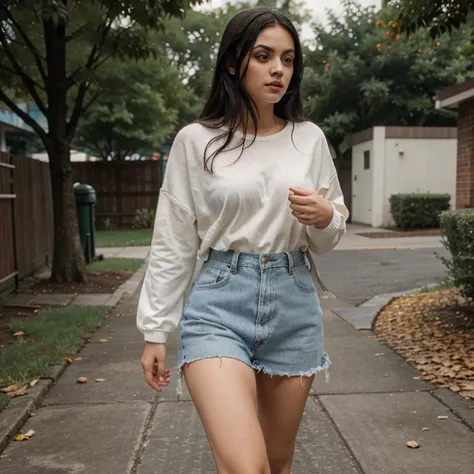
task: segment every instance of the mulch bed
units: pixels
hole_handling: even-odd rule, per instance
[[[375,232],[368,232],[356,233],[356,235],[371,238],[394,238],[409,237],[432,236],[440,236],[440,229],[415,229],[413,230],[385,231]]]
[[[376,336],[422,372],[422,378],[441,388],[448,388],[466,398],[474,398],[474,302],[466,301],[455,288],[436,292],[413,295],[397,299],[382,310],[377,317],[375,328]]]
[[[130,271],[112,271],[110,272],[87,272],[87,283],[52,283],[47,279],[35,277],[28,278],[22,281],[18,290],[19,293],[38,294],[42,293],[83,294],[89,294],[112,293],[121,285],[131,277],[134,272]]]

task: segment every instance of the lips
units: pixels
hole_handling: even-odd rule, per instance
[[[273,82],[266,84],[268,86],[282,88],[284,87],[283,83],[280,81],[273,81]]]

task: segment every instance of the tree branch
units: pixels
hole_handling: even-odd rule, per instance
[[[11,13],[8,8],[6,10],[7,15],[10,20],[23,39],[26,45],[30,51],[34,59],[41,76],[43,80],[45,86],[47,82],[47,76],[44,68],[42,62],[46,60],[41,56],[36,47],[25,32],[20,26]]]
[[[0,99],[17,115],[28,125],[36,132],[46,146],[49,141],[48,135],[42,127],[31,117],[24,111],[11,99],[6,95],[4,91],[0,88]]]
[[[104,93],[104,89],[100,89],[102,90],[97,91],[91,98],[83,107],[82,109],[82,113],[85,113],[94,102]]]
[[[43,115],[47,116],[47,109],[45,104],[39,95],[35,87],[35,86],[41,89],[43,88],[29,76],[25,73],[23,69],[17,61],[5,40],[5,39],[0,33],[0,42],[7,57],[14,70],[16,75],[20,76],[26,88],[36,103],[39,109],[43,114]]]
[[[15,71],[14,70],[9,68],[5,65],[2,63],[0,63],[0,69],[2,69],[14,75],[17,75]]]
[[[69,142],[71,141],[75,133],[80,116],[83,111],[83,104],[85,96],[89,87],[89,83],[82,83],[79,87],[78,93],[75,101],[74,108],[69,121],[66,126],[66,131]]]

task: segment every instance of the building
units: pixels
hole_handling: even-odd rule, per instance
[[[391,195],[402,193],[450,193],[452,207],[456,206],[456,167],[457,129],[452,127],[390,127],[378,126],[356,133],[351,137],[352,151],[352,174],[351,199],[352,221],[378,227],[390,226],[394,224],[391,214],[389,200]]]
[[[438,92],[436,96],[436,108],[455,109],[458,113],[458,134],[457,153],[456,176],[456,208],[474,208],[474,78],[465,82],[451,86]]]

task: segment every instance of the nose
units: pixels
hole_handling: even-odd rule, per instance
[[[283,74],[283,65],[280,59],[278,58],[277,58],[272,66],[271,75],[274,76],[274,75],[278,76],[282,76]]]

